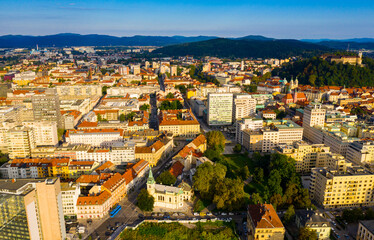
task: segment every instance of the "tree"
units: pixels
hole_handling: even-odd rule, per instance
[[[243,180],[245,180],[249,178],[250,176],[250,174],[248,166],[243,166],[245,167],[241,168],[239,172],[242,179]]]
[[[286,211],[284,215],[284,219],[287,223],[288,222],[292,221],[295,215],[295,210],[293,205],[290,205]]]
[[[140,192],[137,197],[137,206],[143,211],[152,211],[154,206],[154,197],[149,194],[147,190],[148,189],[143,188]]]
[[[165,171],[159,175],[156,179],[156,181],[158,184],[169,185],[173,185],[176,181],[177,180],[175,176],[173,175],[168,171]]]
[[[269,188],[271,194],[278,194],[282,195],[283,189],[282,191],[281,182],[282,178],[279,172],[279,171],[274,169],[270,172],[270,176],[268,180],[268,184],[267,184]]]
[[[208,200],[212,200],[214,196],[215,184],[220,180],[224,179],[226,175],[227,168],[223,165],[219,163],[212,165],[212,164],[207,162],[207,163],[202,164],[197,167],[196,172],[193,177],[193,183],[194,181],[193,187],[198,191],[199,191],[202,198]]]
[[[240,145],[239,143],[235,145],[233,149],[234,152],[239,153],[241,152],[242,148],[241,143]]]
[[[122,122],[126,121],[126,115],[125,114],[122,114],[119,116],[119,120]]]
[[[263,199],[261,197],[259,193],[253,193],[250,198],[250,204],[261,204],[263,203]]]
[[[107,93],[107,89],[111,87],[105,86],[103,86],[102,89],[102,95],[106,95]]]
[[[210,148],[220,153],[221,153],[224,151],[225,145],[226,140],[222,132],[218,131],[209,131],[206,135],[208,148]]]
[[[171,99],[175,98],[174,94],[170,92],[166,95],[166,99]]]
[[[283,204],[283,200],[281,195],[280,194],[277,194],[273,195],[270,199],[270,203],[275,207],[273,208],[277,208]]]
[[[225,178],[220,180],[215,184],[214,191],[213,203],[215,203],[218,209],[226,209],[230,211],[240,209],[243,203],[244,203],[243,199],[244,195],[244,190],[243,188],[244,184],[241,180],[237,179],[236,179]]]
[[[142,107],[141,105],[139,109],[143,111],[146,111],[150,109],[150,105],[148,104],[143,104]]]
[[[264,181],[264,172],[262,168],[255,168],[254,173],[254,181],[258,183],[260,183]]]
[[[98,122],[102,121],[102,117],[100,113],[98,113],[97,116],[97,121],[100,121]]]
[[[318,238],[316,231],[306,227],[303,227],[299,229],[299,233],[298,240],[317,240]]]

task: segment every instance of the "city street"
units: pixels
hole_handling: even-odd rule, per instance
[[[87,238],[91,235],[92,239],[107,239],[114,231],[118,227],[124,224],[131,225],[137,222],[141,221],[142,211],[135,206],[136,198],[140,190],[145,187],[146,177],[141,184],[139,184],[135,190],[127,195],[128,196],[119,203],[122,208],[117,215],[111,218],[107,215],[104,219],[97,220],[93,220],[91,224],[87,224],[86,220],[79,221],[80,225],[84,225],[88,227],[86,234],[82,235],[83,239]],[[170,167],[170,164],[173,157],[186,145],[186,141],[176,141],[178,145],[174,148],[173,153],[169,155],[169,157],[160,160],[156,166],[152,168],[153,174],[155,178],[165,170]],[[148,176],[148,174],[145,175]]]

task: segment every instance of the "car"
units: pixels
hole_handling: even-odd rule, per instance
[[[193,215],[195,216],[199,216],[199,213],[195,212],[194,213]]]
[[[230,213],[229,211],[229,215],[232,216],[235,214],[231,212]]]
[[[160,213],[157,215],[160,217],[164,216],[164,214]]]
[[[179,216],[184,216],[182,217],[187,216],[183,213],[179,213]]]
[[[226,216],[227,214],[223,212],[222,211],[221,215]]]
[[[108,231],[106,231],[105,234],[107,236],[111,236],[111,233]]]
[[[211,216],[214,215],[210,212],[207,212],[206,214],[207,216]]]
[[[200,212],[200,216],[203,217],[207,216],[206,215],[206,213],[204,212]]]
[[[115,225],[116,229],[117,228],[120,226],[120,222],[116,222]]]
[[[198,219],[196,218],[191,219],[194,220],[194,221]]]

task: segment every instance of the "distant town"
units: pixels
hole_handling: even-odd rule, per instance
[[[297,55],[285,58],[221,58],[209,56],[197,57],[192,55],[168,57],[155,53],[159,47],[150,46],[62,47],[36,47],[30,48],[0,48],[0,239],[220,239],[279,240],[350,239],[367,240],[374,238],[374,61],[361,51],[326,52],[310,57]]]

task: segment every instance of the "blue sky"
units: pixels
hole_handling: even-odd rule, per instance
[[[233,37],[249,35],[261,35],[278,38],[333,38],[337,39],[359,37],[374,37],[374,0],[316,0],[312,1],[294,0],[233,0],[229,1],[215,0],[164,1],[109,0],[105,1],[93,0],[76,1],[54,0],[0,0],[0,35],[14,34],[33,35],[43,35],[68,32],[73,33],[88,34],[93,33],[120,36],[145,35],[182,35],[189,36],[204,35],[228,37]]]

